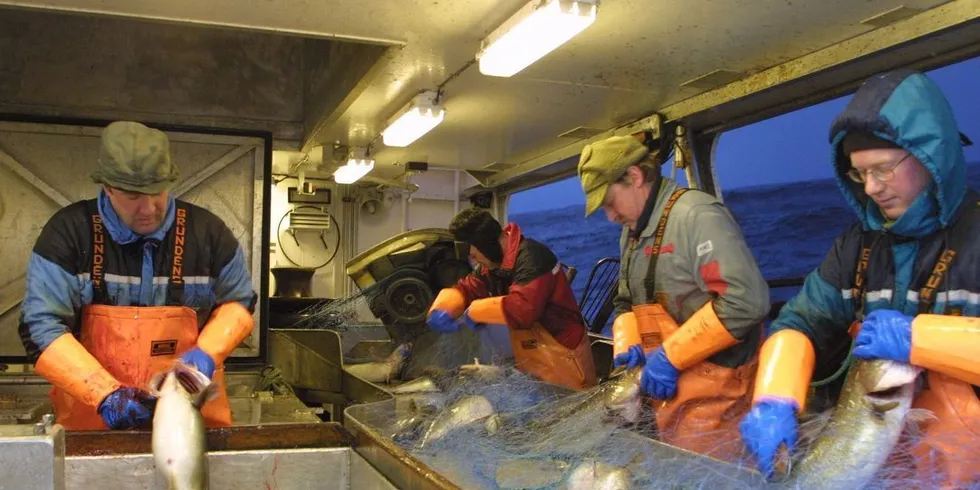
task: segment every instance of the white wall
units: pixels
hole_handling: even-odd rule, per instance
[[[334,298],[344,296],[344,288],[348,278],[345,271],[345,264],[348,259],[391,237],[408,230],[433,227],[446,228],[456,212],[469,206],[468,201],[458,202],[457,197],[462,190],[478,183],[464,172],[446,169],[431,169],[427,172],[413,176],[412,181],[419,186],[419,191],[410,197],[397,189],[388,189],[394,196],[389,207],[379,206],[373,215],[361,210],[357,214],[357,224],[345,223],[342,199],[344,185],[340,190],[332,183],[324,186],[332,190],[332,200],[328,210],[337,221],[341,234],[356,233],[356,253],[352,254],[343,249],[346,240],[341,236],[341,248],[334,260],[314,273],[312,285],[312,296]],[[281,254],[277,233],[277,227],[281,218],[290,208],[287,199],[287,188],[298,184],[298,178],[288,178],[273,186],[271,191],[270,236],[273,250],[270,254],[270,267],[293,265]],[[288,162],[296,158],[295,152],[274,151],[273,156],[273,169],[289,168]],[[373,319],[366,309],[362,313],[362,322]],[[275,284],[270,272],[270,295],[275,291]],[[365,194],[373,189],[367,187],[359,187],[359,194]]]

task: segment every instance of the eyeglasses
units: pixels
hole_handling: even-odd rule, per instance
[[[890,165],[884,165],[875,167],[869,170],[863,171],[851,167],[847,172],[847,176],[853,181],[857,183],[866,183],[868,174],[872,175],[878,182],[888,182],[894,178],[897,167],[903,163],[912,154],[908,151],[907,154],[895,163]]]

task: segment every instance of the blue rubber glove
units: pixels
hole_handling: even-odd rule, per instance
[[[215,368],[215,363],[211,356],[206,353],[199,348],[195,347],[184,354],[180,359],[186,364],[195,368],[210,379],[213,375]]]
[[[627,352],[618,355],[614,358],[613,365],[615,369],[625,365],[627,369],[632,369],[636,367],[645,365],[646,361],[646,356],[640,344],[636,344],[629,347]]]
[[[670,363],[662,346],[656,350],[646,357],[646,364],[641,377],[641,386],[644,392],[650,396],[662,400],[667,400],[675,397],[677,386],[677,379],[680,372]]]
[[[740,431],[744,445],[756,460],[760,471],[768,478],[772,477],[775,465],[775,459],[780,446],[785,444],[791,455],[797,441],[798,435],[798,423],[796,417],[796,402],[780,400],[767,400],[755,404],[747,415],[741,420]]]
[[[97,410],[108,427],[112,429],[127,429],[141,427],[152,419],[152,410],[155,400],[147,393],[133,387],[121,387],[107,396],[99,406]]]
[[[470,317],[468,308],[461,317],[460,322],[465,325],[472,330],[476,330],[478,326],[483,325],[476,322]]]
[[[441,333],[451,333],[457,331],[459,327],[458,323],[452,315],[446,311],[437,309],[430,313],[427,320],[427,324],[435,331]]]
[[[906,363],[910,363],[911,344],[912,340],[911,325],[913,318],[895,310],[876,310],[867,316],[855,341],[855,346],[852,353],[855,357],[869,359],[886,359]]]

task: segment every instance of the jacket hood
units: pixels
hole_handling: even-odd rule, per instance
[[[860,87],[846,108],[832,124],[830,135],[835,178],[846,200],[866,229],[879,230],[885,226],[885,221],[875,203],[865,194],[863,185],[852,182],[846,175],[851,160],[841,150],[841,143],[849,132],[864,131],[891,142],[908,151],[921,162],[931,175],[933,182],[926,187],[905,213],[888,228],[892,231],[903,236],[921,236],[951,225],[967,190],[965,160],[960,134],[949,103],[937,85],[923,74],[908,70],[901,70],[873,76]]]

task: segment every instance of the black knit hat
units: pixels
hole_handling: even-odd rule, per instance
[[[503,262],[503,252],[499,239],[502,232],[501,226],[488,211],[477,208],[468,208],[457,214],[451,222],[449,229],[457,241],[467,243],[475,247],[492,262],[499,263]]]
[[[901,147],[892,142],[876,136],[872,133],[861,131],[856,131],[852,132],[848,132],[841,143],[841,149],[845,155],[849,155],[854,152],[872,149],[896,149]]]

